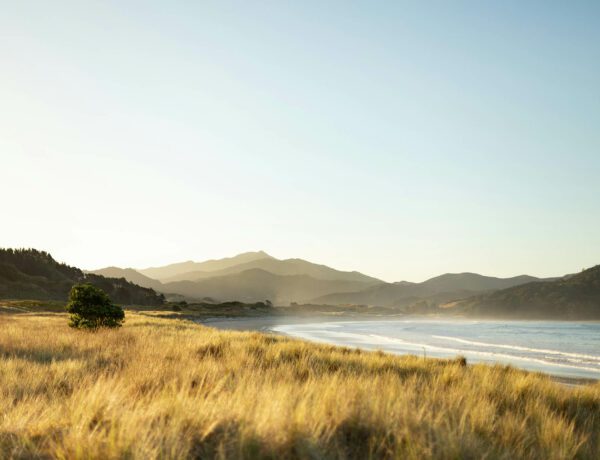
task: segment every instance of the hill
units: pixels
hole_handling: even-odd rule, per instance
[[[269,259],[272,257],[261,250],[257,252],[248,252],[232,257],[215,260],[209,260],[202,262],[197,262],[189,261],[158,267],[154,267],[136,270],[140,273],[153,279],[161,281],[171,279],[171,281],[176,281],[173,278],[185,273],[196,272],[211,272],[226,269],[233,266],[262,259]],[[180,278],[184,280],[189,278]]]
[[[251,261],[230,266],[219,270],[186,272],[164,280],[164,282],[182,281],[185,280],[195,281],[212,277],[223,276],[239,273],[252,269],[258,269],[266,271],[276,275],[284,276],[297,275],[306,275],[316,279],[359,282],[370,284],[381,284],[382,281],[355,271],[342,271],[334,269],[324,265],[316,264],[299,258],[281,260],[268,256],[270,257],[257,259]]]
[[[262,251],[245,253],[232,257],[202,262],[188,261],[165,266],[145,269],[125,269],[113,267],[92,271],[91,273],[124,278],[139,285],[152,288],[167,295],[170,299],[179,296],[195,300],[210,298],[220,301],[237,300],[253,302],[267,300],[284,303],[309,301],[316,296],[320,296],[334,292],[343,292],[360,290],[383,283],[382,281],[355,271],[342,271],[300,259],[279,260]],[[211,279],[218,279],[210,283],[204,282]]]
[[[86,282],[94,285],[104,290],[114,302],[122,304],[161,305],[164,301],[164,297],[157,294],[154,290],[138,286],[122,278],[109,278],[91,273],[87,274],[80,269],[56,262],[49,253],[32,249],[0,249],[0,298],[11,299],[66,300],[72,286],[77,283]]]
[[[474,273],[447,273],[419,283],[406,282],[388,283],[355,271],[343,271],[297,258],[279,260],[262,251],[245,253],[232,257],[202,262],[185,262],[141,270],[110,267],[92,272],[101,275],[124,278],[133,283],[154,289],[173,299],[199,300],[209,298],[220,302],[236,300],[250,302],[269,300],[280,305],[286,305],[292,302],[335,305],[365,305],[389,308],[400,308],[408,312],[425,313],[436,309],[439,305],[533,282],[549,281],[526,275],[504,278],[486,276]],[[162,277],[160,281],[152,276]]]
[[[420,300],[426,300],[434,304],[468,297],[482,292],[496,290],[530,282],[540,279],[525,275],[508,278],[490,277],[472,273],[460,273],[456,274],[446,274],[435,277],[421,283],[402,282],[377,285],[357,292],[336,293],[313,299],[314,303],[333,304],[356,304],[403,307],[409,306]]]
[[[163,284],[164,292],[170,292],[180,294],[189,298],[198,299],[208,297],[224,301],[236,300],[246,302],[253,302],[269,300],[277,304],[287,304],[291,302],[304,302],[327,293],[336,292],[353,291],[365,288],[371,283],[360,281],[318,279],[307,275],[279,275],[257,268],[252,268],[242,272],[195,281],[180,281]]]
[[[548,319],[600,319],[600,264],[580,273],[549,282],[534,282],[498,291],[484,295],[480,295],[444,306],[447,312],[481,316],[531,319],[535,318]]]
[[[89,273],[111,278],[125,278],[126,280],[143,287],[154,289],[156,291],[161,291],[162,287],[162,283],[159,281],[146,276],[134,269],[130,268],[125,269],[117,267],[107,267],[105,268],[86,272]]]
[[[449,292],[455,290],[480,291],[497,290],[541,280],[538,278],[527,275],[523,275],[506,278],[502,278],[486,276],[474,273],[448,273],[430,279],[420,284],[426,289],[433,293]]]

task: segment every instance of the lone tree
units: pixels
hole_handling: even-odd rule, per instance
[[[124,319],[124,312],[122,308],[113,304],[107,294],[102,290],[90,284],[78,284],[73,286],[70,292],[69,302],[65,308],[70,314],[69,326],[76,328],[95,330],[102,327],[111,328],[120,327]]]

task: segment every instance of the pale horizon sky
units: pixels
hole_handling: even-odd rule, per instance
[[[301,258],[345,270],[356,270],[389,281],[420,281],[447,272],[476,272],[493,276],[558,276],[600,263],[600,2],[588,1],[276,2],[0,1],[0,190],[1,196],[0,247],[33,247],[50,252],[56,259],[87,270],[111,265],[142,268],[183,261],[226,257],[259,249],[279,258]]]

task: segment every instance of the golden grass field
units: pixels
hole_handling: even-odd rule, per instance
[[[179,320],[161,319],[128,311],[124,328],[91,333],[68,329],[66,314],[0,314],[0,458],[96,458],[100,459],[259,458],[358,458],[477,458],[600,459],[600,384],[571,389],[542,376],[505,367],[478,365],[465,367],[456,361],[403,357],[318,345],[260,333],[224,332]]]

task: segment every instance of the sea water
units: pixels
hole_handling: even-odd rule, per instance
[[[600,322],[519,321],[440,320],[426,319],[405,319],[401,320],[345,321],[273,326],[274,331],[309,340],[369,349],[379,349],[393,353],[445,358],[464,356],[470,363],[479,362],[509,364],[520,368],[562,376],[600,379]]]

